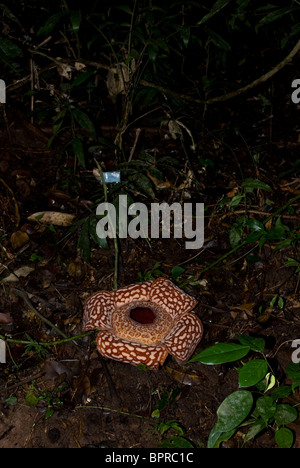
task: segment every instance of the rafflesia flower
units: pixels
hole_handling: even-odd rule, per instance
[[[137,365],[143,364],[153,368],[157,368],[164,363],[169,353],[173,355],[179,363],[184,363],[190,358],[203,335],[203,326],[198,317],[190,311],[197,305],[197,300],[185,293],[170,281],[164,278],[159,278],[153,281],[130,285],[124,288],[110,292],[102,291],[95,293],[86,300],[83,319],[83,331],[96,329],[99,331],[97,337],[97,349],[101,355],[115,360]]]

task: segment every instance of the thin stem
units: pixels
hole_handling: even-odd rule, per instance
[[[47,342],[38,342],[34,341],[38,346],[46,347],[49,346],[53,346],[63,344],[71,341],[75,341],[79,339],[83,338],[94,333],[94,330],[90,330],[86,332],[78,335],[76,335],[71,337],[67,337],[63,339],[55,341]],[[33,341],[27,340],[20,340],[12,338],[9,338],[5,336],[0,334],[0,340],[1,340],[7,343],[11,343],[27,345],[32,345]]]
[[[27,294],[23,291],[19,290],[15,288],[12,288],[12,292],[23,299],[24,301],[33,313],[37,315],[42,321],[52,328],[65,339],[67,339],[68,338],[66,334],[64,333],[50,321],[43,316],[33,305],[29,299]]]
[[[109,211],[108,213],[108,217],[110,226],[112,227],[115,254],[114,265],[114,270],[113,285],[114,289],[118,289],[118,276],[119,252],[117,235],[116,231],[112,225],[112,221],[110,218]],[[103,172],[101,167],[96,159],[94,159],[100,174],[104,192],[104,199],[107,204],[108,202],[108,197],[107,186],[104,179]]]
[[[97,406],[91,405],[81,406],[83,405],[78,405],[77,404],[76,409],[96,409],[104,411],[112,412],[124,415],[135,417],[141,419],[149,419],[144,416],[142,416],[137,414],[131,413],[124,411],[114,409],[107,407]]]

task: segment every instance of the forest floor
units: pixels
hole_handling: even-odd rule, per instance
[[[2,283],[0,293],[0,333],[15,340],[35,340],[31,346],[11,342],[6,352],[7,362],[0,364],[0,447],[61,447],[154,448],[179,431],[169,423],[174,420],[183,429],[183,437],[197,448],[206,447],[209,434],[216,421],[216,411],[226,396],[238,389],[237,363],[208,366],[196,361],[180,367],[170,355],[162,368],[153,371],[106,359],[105,363],[110,376],[110,383],[91,337],[50,347],[46,356],[34,343],[57,340],[60,336],[35,314],[13,289],[25,292],[36,309],[68,336],[80,335],[84,300],[96,290],[113,290],[114,249],[104,250],[92,243],[89,262],[83,261],[78,250],[78,229],[66,237],[69,228],[57,227],[53,230],[28,220],[28,216],[43,210],[64,211],[82,218],[92,204],[90,196],[97,182],[89,171],[75,172],[73,158],[59,159],[59,149],[47,147],[47,130],[30,124],[20,111],[12,108],[8,110],[9,139],[5,124],[0,134],[0,246]],[[287,101],[275,110],[270,118],[258,122],[256,102],[249,100],[239,116],[223,104],[215,126],[224,130],[237,121],[244,122],[245,131],[242,139],[236,135],[226,140],[213,133],[198,134],[195,172],[200,185],[188,184],[185,191],[191,191],[191,201],[204,203],[206,208],[204,248],[199,251],[187,250],[181,239],[125,239],[120,242],[118,288],[144,279],[162,276],[172,279],[172,271],[176,265],[182,268],[180,277],[184,290],[199,301],[195,311],[203,323],[205,332],[195,354],[218,342],[235,342],[238,334],[249,334],[266,339],[266,354],[281,385],[289,383],[285,368],[291,361],[292,352],[291,341],[300,338],[299,276],[292,267],[285,266],[287,258],[297,258],[297,247],[290,245],[276,250],[271,242],[267,242],[260,251],[257,245],[245,246],[201,275],[202,270],[230,250],[228,231],[245,210],[231,211],[222,206],[222,201],[240,189],[243,178],[258,178],[273,188],[272,194],[261,190],[247,214],[263,221],[268,209],[276,210],[300,193],[299,164],[299,126],[289,124],[294,114],[293,104]],[[184,159],[180,145],[146,122],[134,156],[146,148],[155,149],[160,154]],[[271,426],[248,443],[249,447],[276,447]],[[282,212],[282,221],[291,231],[299,225],[299,201],[292,210]],[[171,192],[157,191],[157,201],[178,201],[177,180],[170,175]],[[223,447],[241,447],[247,428],[243,427]],[[300,419],[289,425],[295,435],[294,447],[300,447]],[[284,307],[268,307],[275,295],[283,299]],[[289,404],[299,405],[300,397],[298,391],[288,399]],[[213,166],[202,167],[197,158],[213,161]],[[261,154],[256,165],[250,156],[250,152]],[[135,135],[133,128],[128,138],[132,147]],[[171,426],[162,435],[161,422]],[[154,418],[156,408],[160,408],[159,418]],[[112,385],[119,397],[115,401]],[[268,204],[267,198],[272,199],[273,205]]]

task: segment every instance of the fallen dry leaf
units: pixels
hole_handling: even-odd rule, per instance
[[[13,320],[10,314],[4,313],[0,313],[0,323],[3,324],[9,324],[13,322]]]
[[[25,266],[22,267],[16,270],[7,277],[2,280],[1,283],[7,283],[14,282],[18,282],[21,277],[27,277],[33,270],[34,272],[34,268],[25,265]]]
[[[43,212],[38,212],[31,215],[27,218],[29,221],[33,221],[37,222],[41,224],[53,225],[58,226],[67,227],[72,225],[74,218],[75,220],[75,215],[67,213],[58,212],[50,211],[47,211]]]
[[[27,233],[22,231],[16,231],[11,235],[10,240],[12,247],[15,250],[20,248],[24,245],[29,241],[29,237]]]

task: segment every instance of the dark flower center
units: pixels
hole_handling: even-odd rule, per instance
[[[153,323],[156,316],[152,309],[145,307],[135,307],[137,308],[133,308],[130,312],[130,318],[137,322],[142,324]]]

